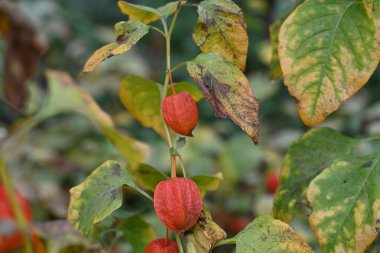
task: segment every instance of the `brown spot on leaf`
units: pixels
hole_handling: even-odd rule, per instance
[[[114,169],[113,174],[115,176],[120,176],[120,169],[121,171],[120,165],[116,164],[113,164],[113,171]]]
[[[253,96],[247,80],[244,78],[245,82],[237,81],[238,87],[231,88],[231,84],[223,83],[224,81],[215,76],[208,70],[201,65],[196,64],[202,74],[196,76],[195,80],[200,86],[205,97],[213,108],[215,116],[228,119],[241,127],[253,140],[256,144],[258,141],[258,128],[259,126],[258,117],[259,104],[256,98]]]

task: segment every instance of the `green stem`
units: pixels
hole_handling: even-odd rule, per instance
[[[178,155],[180,162],[183,174],[184,177],[187,178],[187,174],[184,164],[182,157]]]
[[[17,195],[14,189],[11,179],[9,175],[6,167],[5,162],[2,156],[0,156],[0,178],[2,182],[11,205],[13,212],[15,215],[16,222],[18,229],[22,232],[24,239],[23,252],[28,253],[33,253],[33,248],[30,236],[28,232],[28,223],[23,213],[22,209],[18,200],[17,199]]]
[[[164,84],[164,89],[163,93],[162,100],[163,101],[167,94],[170,77],[171,61],[171,36],[179,13],[179,9],[178,8],[173,17],[169,30],[168,29],[167,24],[165,18],[161,15],[161,20],[163,27],[165,35],[166,45],[166,72]],[[164,128],[169,149],[171,151],[174,147],[171,136],[170,131],[165,121],[163,121],[164,125]],[[175,158],[176,157],[171,154],[170,153],[171,167],[171,178],[176,177]],[[162,110],[161,113],[162,115]],[[162,102],[161,103],[162,106]]]
[[[173,73],[179,69],[187,65],[187,62],[184,62],[180,63],[171,69],[172,74]]]
[[[160,29],[154,26],[149,26],[149,28],[158,32],[165,37],[166,37],[166,34]]]
[[[179,234],[175,233],[175,238],[177,243],[178,249],[179,247],[179,252],[182,253],[184,253],[184,250],[183,249],[181,240]]]
[[[229,238],[231,239],[222,240],[218,241],[213,247],[213,248],[225,245],[229,245],[236,244],[236,242],[234,238]]]
[[[141,189],[137,187],[135,189],[144,196],[152,202],[153,202],[153,198],[151,196]]]

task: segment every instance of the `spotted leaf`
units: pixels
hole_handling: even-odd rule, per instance
[[[77,186],[73,187],[70,191],[71,198],[68,213],[68,219],[77,229],[85,234],[90,234],[92,230],[93,225],[109,216],[114,211],[122,205],[122,186],[125,185],[135,187],[126,170],[121,168],[120,164],[114,161],[107,161],[97,168],[84,182]]]
[[[306,0],[288,17],[281,27],[279,37],[279,55],[285,83],[292,95],[297,99],[300,116],[306,125],[313,126],[319,124],[330,114],[339,108],[340,104],[351,96],[366,83],[378,65],[380,54],[380,36],[376,36],[376,26],[373,16],[368,15],[362,1],[354,0]]]
[[[312,181],[307,192],[307,197],[311,204],[313,211],[308,219],[313,231],[317,238],[321,246],[324,253],[336,253],[340,252],[351,253],[363,253],[377,236],[380,229],[380,153],[362,157],[345,156],[337,160],[328,168]]]
[[[232,0],[204,0],[198,6],[198,11],[199,17],[193,33],[193,38],[196,44],[200,47],[203,52],[210,52],[223,55],[228,60],[238,66],[241,70],[245,70],[248,46],[248,38],[242,10]]]
[[[275,217],[287,222],[295,218],[298,213],[303,210],[303,206],[307,208],[306,194],[308,186],[313,179],[326,168],[336,159],[346,154],[352,150],[357,143],[357,141],[328,128],[320,128],[311,130],[291,145],[281,169],[280,180],[281,183],[275,194],[274,206],[273,211]]]
[[[262,216],[257,218],[246,227],[246,228],[233,238],[226,241],[236,242],[236,253],[260,253],[267,252],[286,253],[290,252],[295,253],[312,253],[313,251],[303,239],[287,224],[279,220],[274,219],[270,216]]]
[[[204,95],[212,107],[216,116],[230,119],[242,129],[245,133],[251,137],[254,142],[258,142],[259,128],[258,115],[259,105],[258,101],[254,96],[250,87],[248,80],[238,67],[227,61],[222,56],[211,53],[201,53],[198,57],[187,64],[187,68],[188,72],[195,82],[200,85]]]

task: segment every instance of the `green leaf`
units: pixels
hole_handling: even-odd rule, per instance
[[[209,211],[203,210],[200,218],[198,222],[192,229],[192,233],[186,233],[185,238],[185,248],[187,253],[209,253],[217,241],[222,240],[226,238],[226,234],[224,230],[217,225],[212,219],[211,215]]]
[[[202,197],[204,197],[207,192],[210,191],[214,191],[218,189],[222,180],[223,180],[223,176],[222,173],[219,173],[214,176],[195,176],[191,178],[197,185],[201,193]]]
[[[162,181],[167,179],[168,177],[160,171],[153,167],[147,164],[141,163],[143,164],[139,164],[137,168],[132,171],[131,173],[135,182],[144,189],[148,190],[153,192],[155,189],[157,184]]]
[[[282,76],[282,72],[279,60],[278,50],[279,40],[278,36],[283,20],[276,20],[269,28],[270,37],[272,49],[272,54],[269,69],[269,78],[272,80],[276,80],[278,79]]]
[[[145,35],[149,32],[149,27],[141,22],[135,20],[131,20],[127,22],[123,21],[115,24],[115,28],[116,42],[106,45],[102,47],[93,53],[91,57],[86,62],[82,72],[91,72],[101,63],[105,60],[114,56],[122,54],[128,51],[132,47]]]
[[[130,20],[137,20],[145,24],[148,24],[159,20],[161,16],[166,18],[172,14],[177,10],[178,1],[169,2],[164,6],[160,7],[157,9],[146,6],[134,4],[127,2],[123,0],[119,0],[118,5],[122,13],[127,14]],[[181,5],[187,2],[185,1],[181,1]]]
[[[239,67],[243,72],[245,69],[248,46],[248,38],[246,26],[244,19],[242,10],[232,0],[203,0],[198,6],[198,11],[199,17],[193,33],[193,39],[203,52],[210,52],[223,55],[228,60]]]
[[[123,104],[128,110],[132,116],[140,122],[143,126],[153,128],[156,132],[162,136],[165,136],[163,121],[160,110],[161,106],[161,95],[158,83],[136,76],[129,76],[124,78],[121,82],[119,92],[120,98]]]
[[[258,142],[259,129],[258,114],[259,104],[257,100],[254,96],[248,81],[244,74],[234,65],[227,61],[222,57],[218,55],[210,53],[202,53],[195,59],[187,63],[187,69],[190,75],[196,83],[200,85],[204,95],[214,110],[215,116],[232,120],[236,124],[256,143]]]
[[[192,84],[188,82],[180,82],[178,83],[174,83],[174,87],[176,92],[178,93],[182,91],[186,91],[189,92],[189,93],[196,102],[198,102],[202,99],[204,98],[204,97],[201,91]],[[173,95],[172,90],[170,86],[168,89],[168,95]]]
[[[380,54],[380,36],[377,36],[374,19],[367,15],[366,10],[362,2],[357,0],[328,0],[306,0],[288,17],[281,27],[279,37],[279,55],[285,83],[292,95],[299,101],[298,108],[301,118],[306,125],[313,126],[319,124],[330,114],[339,108],[340,104],[351,96],[366,83],[378,65]]]
[[[313,211],[309,218],[309,222],[321,246],[324,253],[343,252],[351,252],[360,253],[364,252],[377,236],[380,229],[380,153],[362,157],[347,156],[337,159],[334,163],[311,182],[307,195],[308,199],[312,205]]]
[[[344,136],[334,130],[327,128],[322,128],[309,131],[298,140],[292,144],[286,156],[281,170],[280,179],[281,184],[277,190],[275,195],[273,212],[275,217],[287,222],[293,219],[300,211],[302,205],[306,205],[306,195],[308,186],[310,182],[336,159],[350,152],[357,144],[357,140]]]
[[[92,230],[93,225],[109,216],[114,211],[118,209],[122,204],[123,197],[122,194],[122,186],[125,185],[135,188],[134,184],[126,170],[122,169],[119,163],[114,161],[107,161],[101,165],[87,177],[85,181],[79,185],[72,188],[70,191],[71,198],[68,213],[68,219],[77,229],[85,234],[90,234]]]
[[[99,107],[90,95],[84,90],[77,86],[71,77],[66,73],[55,71],[47,71],[48,89],[48,96],[42,108],[28,123],[24,128],[31,128],[45,119],[62,113],[71,112],[78,112],[83,114],[91,120],[100,128],[103,133],[113,144],[124,157],[131,168],[140,163],[144,158],[144,154],[141,148],[141,144],[132,138],[117,130],[111,117]]]
[[[147,246],[151,241],[157,238],[157,236],[151,225],[138,216],[134,216],[126,219],[119,225],[118,224],[118,229],[124,232],[124,236],[128,241],[132,248],[134,253],[144,253]]]
[[[301,237],[287,224],[279,220],[275,220],[270,216],[262,216],[257,218],[251,223],[246,228],[229,241],[236,241],[236,253],[261,253],[265,252],[288,253],[290,252],[295,253],[312,253],[313,251]]]

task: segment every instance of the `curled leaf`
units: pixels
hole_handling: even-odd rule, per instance
[[[202,53],[195,59],[187,63],[187,69],[190,75],[196,83],[200,85],[204,95],[212,107],[216,116],[223,118],[227,118],[231,120],[236,124],[256,143],[258,142],[259,130],[258,113],[259,107],[259,103],[253,94],[250,86],[248,80],[238,67],[227,61],[222,56],[210,53]]]
[[[216,242],[222,240],[226,238],[226,234],[224,230],[217,225],[212,219],[210,212],[206,210],[203,210],[200,218],[199,219],[197,224],[192,228],[191,232],[185,235],[186,252],[191,253],[209,253],[212,249]]]
[[[101,63],[105,60],[114,56],[122,54],[126,52],[133,46],[145,35],[149,32],[149,27],[141,22],[135,20],[131,20],[127,22],[123,21],[115,24],[115,28],[116,42],[106,45],[102,47],[93,53],[91,57],[86,62],[82,72],[91,72]]]

